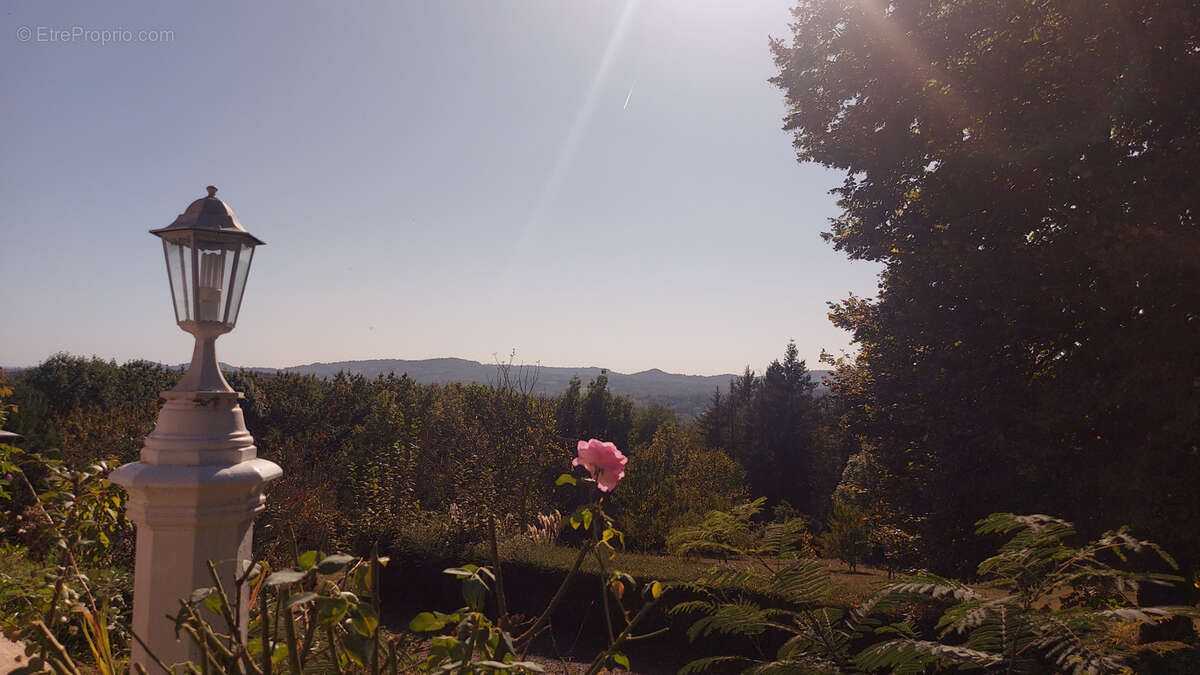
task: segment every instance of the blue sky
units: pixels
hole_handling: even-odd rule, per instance
[[[820,351],[847,349],[848,337],[827,322],[825,301],[875,293],[877,266],[848,260],[818,238],[838,209],[827,190],[840,182],[838,173],[797,162],[782,121],[783,95],[765,81],[774,73],[766,39],[787,34],[790,2],[660,1],[300,3],[58,3],[10,0],[3,5],[0,54],[0,365],[31,365],[58,351],[109,358],[185,362],[192,339],[174,325],[160,243],[146,230],[166,225],[212,182],[250,232],[268,242],[256,256],[237,329],[217,343],[221,360],[241,365],[284,366],[317,361],[454,356],[486,361],[515,349],[521,362],[710,374],[763,368],[793,337],[812,368]],[[95,33],[55,40],[49,30],[129,30],[133,40],[101,45]],[[156,41],[138,41],[140,31],[170,31]]]

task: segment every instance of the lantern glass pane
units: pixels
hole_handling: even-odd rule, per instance
[[[230,309],[227,322],[232,326],[236,323],[242,300],[253,254],[254,246],[249,244],[240,244],[238,258],[237,268],[234,272],[230,295]]]
[[[225,269],[232,255],[222,243],[200,240],[196,243],[196,258],[197,262],[195,315],[198,322],[221,322],[224,317],[223,306],[227,299],[228,287],[224,285],[227,278]]]
[[[174,308],[177,322],[185,321],[190,319],[190,304],[188,290],[191,285],[190,274],[185,274],[184,260],[190,261],[190,251],[179,243],[169,241],[164,239],[163,244]]]
[[[185,309],[187,314],[187,320],[195,320],[195,276],[193,272],[193,262],[194,252],[190,242],[180,242],[180,252],[179,256],[181,261]]]
[[[230,304],[233,300],[233,296],[231,292],[233,279],[237,262],[237,246],[235,245],[226,249],[224,264],[223,276],[221,280],[221,288],[226,289],[223,294],[219,316],[221,321],[229,323],[229,312]]]

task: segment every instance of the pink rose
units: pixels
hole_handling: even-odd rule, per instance
[[[624,468],[628,460],[613,443],[590,439],[590,441],[578,441],[578,457],[573,460],[572,466],[583,466],[591,475],[595,479],[600,490],[604,492],[610,492],[625,475]]]

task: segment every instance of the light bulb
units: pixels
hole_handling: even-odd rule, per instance
[[[198,283],[197,312],[197,320],[202,321],[221,321],[221,303],[225,264],[225,251],[201,251]]]

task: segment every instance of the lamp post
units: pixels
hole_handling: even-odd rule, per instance
[[[162,393],[165,403],[137,461],[118,467],[109,478],[129,492],[127,514],[137,529],[134,592],[133,630],[160,660],[169,665],[200,658],[198,650],[186,640],[176,640],[173,617],[194,589],[213,586],[207,563],[211,559],[231,596],[235,575],[251,558],[252,520],[264,507],[264,485],[283,474],[276,464],[259,458],[238,404],[241,394],[233,390],[222,376],[215,352],[215,340],[235,326],[255,247],[264,243],[243,229],[231,210],[216,195],[217,187],[208,186],[208,196],[194,201],[170,226],[150,231],[162,239],[177,324],[196,338],[193,356],[186,374],[172,390]],[[156,668],[145,649],[135,641],[131,660],[153,672]],[[247,611],[244,597],[238,610],[240,628],[245,638]]]

